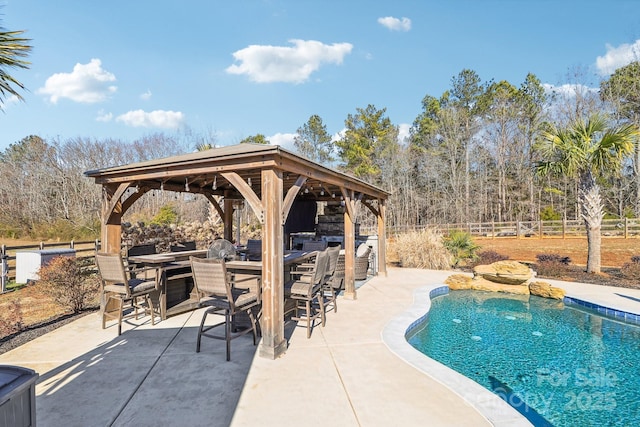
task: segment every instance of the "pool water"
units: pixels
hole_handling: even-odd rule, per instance
[[[533,296],[521,296],[475,291],[455,291],[448,294],[434,298],[425,322],[410,330],[407,335],[410,344],[423,353],[500,395],[537,425],[570,426],[640,426],[640,327],[615,321],[587,311],[565,306],[562,302]]]

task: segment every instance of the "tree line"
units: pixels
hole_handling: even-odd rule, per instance
[[[545,143],[552,132],[597,114],[602,122],[596,133],[618,126],[640,124],[640,65],[635,61],[602,81],[598,91],[574,83],[571,93],[550,91],[531,73],[518,86],[506,81],[483,81],[474,70],[465,69],[452,78],[450,88],[440,95],[427,94],[406,138],[398,140],[399,126],[391,121],[384,108],[368,105],[347,116],[341,136],[336,140],[329,133],[320,116],[313,115],[297,129],[293,150],[304,156],[358,177],[389,191],[391,195],[387,211],[389,225],[421,225],[439,223],[580,219],[579,177],[568,173],[540,173],[540,165],[555,155]],[[154,134],[132,142],[83,138],[47,140],[31,134],[0,152],[0,233],[5,236],[49,237],[53,233],[70,237],[97,236],[99,228],[100,188],[82,175],[87,170],[173,155],[216,146],[215,135],[200,135],[187,131],[179,135]],[[640,147],[634,139],[632,148],[593,177],[601,190],[603,214],[610,217],[640,216]],[[151,192],[142,198],[128,215],[132,218],[150,218],[167,204],[175,205],[185,219],[203,220],[208,216],[206,201],[191,197]],[[240,142],[269,143],[265,135],[257,134]]]

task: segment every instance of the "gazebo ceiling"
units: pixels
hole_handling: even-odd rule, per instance
[[[86,176],[94,178],[96,183],[105,185],[126,183],[131,187],[136,187],[143,191],[154,190],[163,190],[225,196],[230,199],[243,198],[232,181],[239,178],[251,187],[256,196],[262,198],[262,169],[276,169],[282,171],[284,193],[299,182],[301,177],[306,179],[298,197],[316,200],[330,200],[341,197],[341,189],[354,191],[363,200],[386,199],[390,193],[359,179],[318,164],[275,145],[245,144],[238,144],[181,155],[125,165],[105,168],[85,172]]]

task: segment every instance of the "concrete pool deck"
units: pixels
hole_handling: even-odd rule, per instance
[[[177,315],[151,327],[148,316],[127,324],[122,335],[117,338],[115,325],[102,331],[97,313],[88,315],[0,356],[0,364],[18,365],[36,370],[40,375],[36,389],[38,426],[212,425],[227,426],[303,426],[325,425],[354,426],[420,425],[448,426],[471,425],[529,425],[511,408],[459,390],[454,391],[444,385],[439,373],[425,373],[413,363],[417,350],[406,360],[397,356],[408,350],[389,332],[412,316],[412,321],[424,314],[428,308],[414,306],[414,298],[440,286],[452,272],[391,268],[387,277],[377,275],[359,288],[357,301],[339,299],[337,312],[328,312],[326,327],[315,327],[310,339],[306,339],[305,328],[288,322],[285,330],[290,345],[284,356],[276,360],[260,359],[249,335],[233,341],[231,362],[225,362],[224,344],[216,340],[204,340],[201,353],[195,353],[195,342],[201,311]],[[575,283],[548,281],[565,289],[569,296],[640,315],[640,291]]]

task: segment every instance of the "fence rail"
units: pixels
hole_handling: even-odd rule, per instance
[[[477,237],[506,238],[535,237],[542,238],[565,238],[586,237],[586,229],[582,220],[559,220],[557,221],[523,221],[462,223],[454,224],[436,224],[421,226],[396,226],[387,228],[387,232],[391,234],[400,234],[412,231],[428,228],[436,229],[446,234],[453,231],[463,231]],[[601,229],[602,237],[633,238],[640,237],[640,218],[626,218],[624,219],[603,220]],[[366,230],[361,229],[361,233],[366,234]]]

